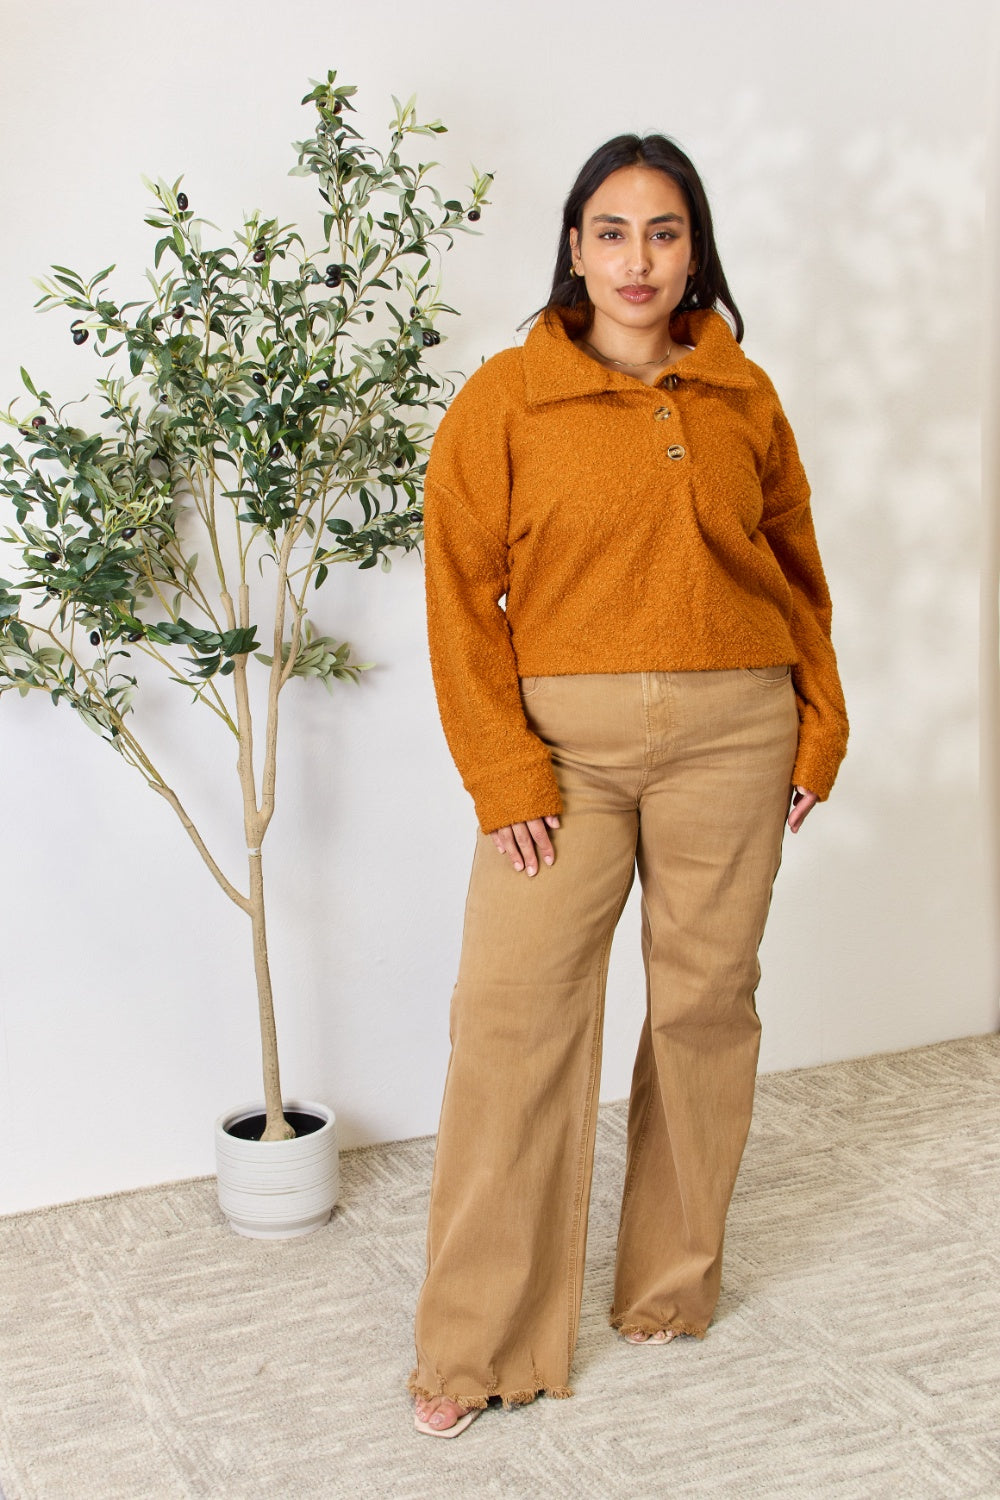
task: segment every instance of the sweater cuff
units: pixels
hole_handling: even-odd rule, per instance
[[[793,770],[792,783],[816,794],[820,801],[828,800],[843,754],[832,754],[821,746],[800,743]]]
[[[502,827],[562,813],[562,801],[552,764],[547,761],[516,765],[501,765],[476,777],[465,780],[465,786],[474,799],[477,816],[482,831],[488,834]]]

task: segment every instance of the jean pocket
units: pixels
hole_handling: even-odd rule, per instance
[[[745,674],[764,684],[776,684],[787,680],[791,673],[791,667],[788,663],[782,665],[759,667],[750,667],[742,669]]]

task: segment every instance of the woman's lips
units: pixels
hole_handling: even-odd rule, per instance
[[[617,288],[619,293],[626,301],[638,304],[646,302],[656,295],[655,288],[644,285],[629,285]]]

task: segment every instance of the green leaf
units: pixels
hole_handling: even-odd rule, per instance
[[[0,620],[11,619],[17,615],[20,605],[22,596],[9,591],[11,586],[0,581]]]
[[[220,639],[220,649],[222,654],[228,657],[248,654],[257,649],[258,644],[255,638],[256,626],[246,628],[238,628],[223,634]]]
[[[196,669],[190,674],[199,679],[207,680],[213,676],[219,671],[221,660],[220,655],[216,654],[206,658],[197,658]]]

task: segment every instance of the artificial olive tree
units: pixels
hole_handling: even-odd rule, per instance
[[[299,229],[255,213],[229,243],[211,244],[178,182],[148,184],[157,202],[146,222],[157,232],[149,300],[119,304],[107,288],[113,265],[89,280],[55,265],[37,306],[70,310],[72,340],[108,362],[89,397],[89,426],[76,405],[60,407],[21,370],[33,407],[4,416],[15,432],[0,450],[0,487],[14,515],[4,539],[19,555],[0,587],[0,691],[43,692],[74,709],[174,810],[220,888],[250,920],[259,1008],[267,1121],[264,1140],[294,1134],[283,1116],[266,932],[262,847],[275,810],[280,696],[292,678],[358,679],[350,647],[312,629],[310,599],[338,564],[388,568],[391,552],[413,550],[421,536],[421,486],[433,409],[443,407],[452,387],[425,359],[440,337],[438,252],[479,217],[491,177],[476,172],[467,201],[443,200],[430,178],[437,163],[409,164],[400,153],[408,137],[443,133],[441,122],[418,123],[413,101],[396,105],[386,152],[367,144],[349,121],[355,91],[330,73],[302,101],[316,110],[313,134],[300,144],[294,174],[312,179],[323,204],[311,247]],[[249,872],[245,888],[227,876],[144,741],[132,706],[147,671],[159,672],[218,725],[227,759],[234,739]]]

